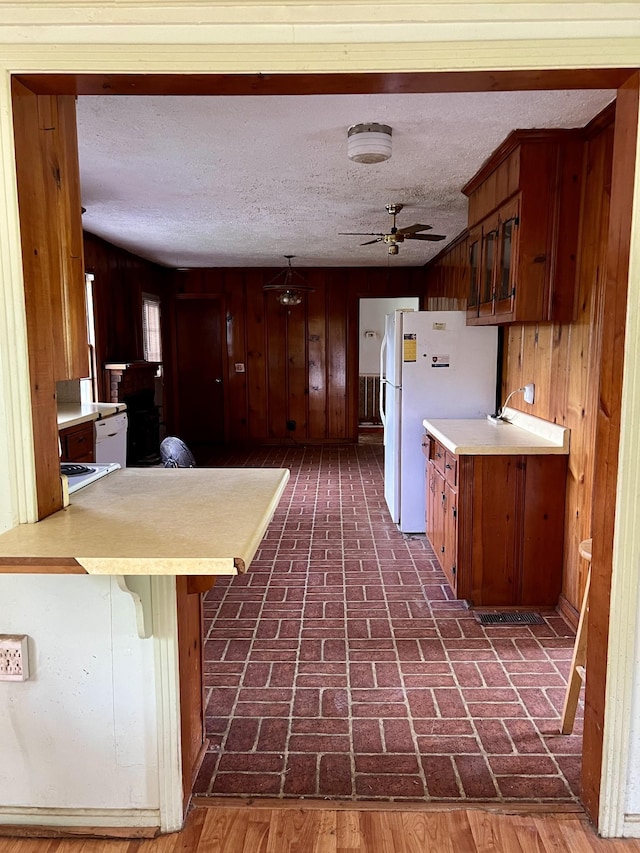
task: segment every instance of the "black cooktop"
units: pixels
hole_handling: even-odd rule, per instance
[[[90,473],[94,470],[86,465],[70,463],[61,463],[61,473],[67,476],[76,476]]]

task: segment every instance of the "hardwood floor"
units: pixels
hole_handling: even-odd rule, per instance
[[[640,840],[605,840],[598,838],[582,813],[571,812],[549,813],[503,814],[483,809],[404,810],[371,808],[334,808],[285,806],[280,804],[273,808],[265,804],[226,804],[192,809],[183,832],[150,840],[110,839],[66,839],[0,838],[0,853],[482,853],[615,853],[640,852]]]

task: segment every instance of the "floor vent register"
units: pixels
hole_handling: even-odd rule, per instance
[[[520,612],[515,611],[511,612],[483,613],[476,614],[476,619],[483,625],[495,625],[534,624],[544,624],[544,620],[538,613],[532,612]]]

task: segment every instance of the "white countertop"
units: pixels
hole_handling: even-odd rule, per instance
[[[271,520],[289,478],[289,469],[249,468],[193,469],[125,468],[114,472],[72,495],[70,506],[35,524],[24,524],[0,535],[0,572],[81,573],[108,575],[213,575],[242,573],[247,569]]]
[[[122,411],[125,411],[127,407],[125,403],[99,403],[59,403],[57,409],[57,418],[58,428],[62,429],[77,425],[84,422],[96,420],[114,415]]]
[[[424,420],[423,425],[428,432],[454,454],[461,455],[522,455],[569,454],[570,429],[512,409],[506,408],[504,412],[504,420],[495,424],[487,419],[444,419]]]

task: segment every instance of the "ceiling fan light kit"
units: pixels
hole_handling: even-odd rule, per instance
[[[396,216],[403,209],[404,205],[400,203],[390,203],[384,206],[389,215],[393,217],[393,224],[389,232],[339,232],[340,235],[361,236],[371,236],[375,239],[359,244],[363,246],[383,242],[388,246],[388,254],[396,256],[399,252],[399,244],[407,240],[412,239],[423,241],[437,242],[446,239],[446,235],[421,233],[432,229],[431,225],[417,223],[403,228],[398,228],[396,224]]]
[[[349,159],[355,162],[370,164],[382,162],[390,159],[392,152],[392,128],[385,124],[372,122],[356,124],[348,128],[347,135],[347,149]]]

